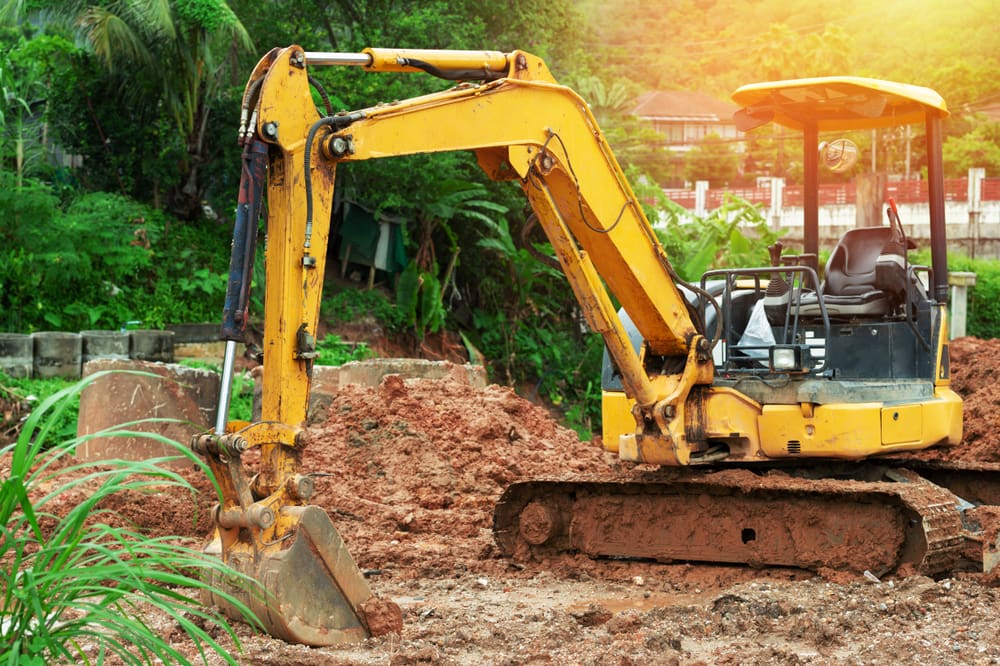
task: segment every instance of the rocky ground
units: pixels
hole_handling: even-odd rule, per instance
[[[240,627],[244,663],[280,666],[323,664],[870,664],[1000,664],[1000,591],[993,576],[965,573],[935,580],[922,576],[818,575],[798,570],[572,559],[555,562],[514,561],[500,556],[491,536],[492,507],[506,485],[528,478],[623,472],[596,442],[579,442],[575,434],[557,425],[543,409],[496,385],[477,390],[456,379],[408,382],[391,375],[378,388],[344,387],[323,417],[310,426],[302,467],[317,478],[315,503],[326,509],[376,593],[398,603],[404,614],[402,634],[383,636],[349,647],[313,648],[290,644]],[[966,399],[966,440],[962,447],[934,455],[969,461],[1000,461],[996,422],[1000,341],[965,338],[952,342],[953,385]],[[191,475],[203,490],[198,496],[121,497],[114,507],[124,519],[151,532],[198,539],[209,532],[210,495],[203,480]],[[164,630],[182,640],[166,618],[159,619]]]

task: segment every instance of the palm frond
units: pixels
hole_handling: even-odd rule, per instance
[[[98,59],[112,70],[117,63],[147,65],[152,64],[153,58],[142,37],[122,16],[100,6],[91,5],[78,16],[77,23],[85,39]]]

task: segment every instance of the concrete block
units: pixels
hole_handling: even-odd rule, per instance
[[[328,385],[332,386],[334,382],[326,378],[327,372],[336,371],[336,387],[352,384],[367,386],[378,386],[384,377],[391,374],[397,374],[406,379],[449,379],[470,385],[475,388],[485,388],[487,381],[485,367],[467,364],[460,365],[444,361],[433,361],[421,359],[397,358],[380,358],[363,361],[353,361],[335,368],[323,367],[314,368],[313,385],[325,390]]]
[[[157,433],[187,446],[192,436],[211,428],[214,420],[221,377],[216,372],[177,365],[130,360],[98,360],[85,363],[83,371],[85,377],[104,370],[135,370],[153,375],[113,372],[97,379],[87,386],[81,394],[78,436],[89,435],[130,421],[151,418],[179,419],[184,422],[163,423],[159,422],[137,424],[129,429],[144,432]],[[117,458],[131,460],[141,460],[177,454],[169,445],[145,437],[96,437],[78,445],[76,453],[78,459],[85,461]]]

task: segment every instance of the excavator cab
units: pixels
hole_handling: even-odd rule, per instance
[[[928,341],[937,335],[932,323],[935,299],[926,292],[931,282],[938,302],[946,299],[945,229],[943,215],[940,120],[948,114],[941,96],[926,88],[856,77],[827,77],[742,86],[732,97],[745,107],[735,114],[738,126],[749,129],[765,119],[802,132],[804,175],[803,254],[798,257],[779,257],[772,265],[805,265],[815,270],[818,250],[818,174],[821,167],[840,173],[854,166],[859,152],[855,144],[845,138],[817,144],[819,132],[870,129],[924,122],[928,138],[930,234],[934,268],[909,265],[908,254],[911,245],[892,197],[885,198],[886,219],[884,226],[863,226],[847,230],[832,251],[818,283],[804,284],[800,290],[783,289],[787,284],[781,271],[772,274],[764,304],[769,323],[778,326],[790,320],[827,316],[840,326],[889,322],[901,323],[916,338],[925,355],[932,356]]]
[[[949,113],[940,95],[924,87],[857,77],[826,77],[751,84],[734,91],[733,98],[742,108],[734,115],[738,128],[746,132],[771,122],[802,133],[804,167],[802,249],[799,255],[782,254],[780,244],[772,249],[771,266],[706,271],[699,295],[688,299],[700,312],[709,331],[719,323],[712,354],[717,370],[712,386],[736,389],[764,405],[787,404],[857,403],[874,400],[914,405],[943,399],[956,405],[947,388],[948,370],[946,320],[947,275],[940,123]],[[853,142],[843,137],[820,142],[821,135],[922,123],[926,131],[931,267],[911,264],[907,253],[912,247],[894,200],[885,198],[885,225],[851,228],[839,239],[824,267],[819,267],[819,169],[843,172],[855,166],[860,152]],[[615,441],[630,426],[626,402],[614,381],[613,365],[608,358],[604,376],[604,442]],[[956,444],[961,434],[960,407],[947,409],[951,424],[946,433],[916,436],[923,448],[943,439]],[[826,450],[827,455],[852,457],[849,446],[844,451]],[[916,434],[914,429],[893,438],[896,442]],[[858,458],[879,451],[865,450],[853,450]],[[641,335],[633,334],[637,350],[641,347]]]

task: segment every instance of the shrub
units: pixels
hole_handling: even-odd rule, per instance
[[[43,404],[48,397],[73,385],[74,380],[59,377],[47,378],[14,378],[0,371],[0,397],[11,404],[26,404],[29,410],[40,404]],[[54,417],[50,425],[50,441],[61,441],[70,439],[76,436],[79,404],[79,396],[76,394],[66,399],[67,401],[58,417]],[[18,432],[21,424],[17,424],[13,429]]]
[[[1000,338],[1000,262],[993,260],[983,260],[951,255],[949,259],[949,270],[972,272],[976,274],[976,285],[969,290],[966,331],[968,335],[983,338]]]
[[[318,342],[316,350],[318,355],[315,361],[317,365],[338,366],[348,362],[368,359],[374,355],[371,349],[364,342],[354,345],[343,341],[338,335],[328,334],[322,340]]]
[[[976,285],[969,289],[967,309],[966,331],[968,335],[983,338],[1000,338],[1000,261],[985,259],[973,259],[964,254],[948,253],[948,266],[950,272],[971,272],[976,274]],[[909,253],[909,261],[913,264],[931,266],[931,252],[927,248]]]
[[[117,194],[90,193],[60,208],[51,188],[29,180],[20,188],[13,186],[11,174],[0,174],[0,275],[0,328],[11,331],[54,330],[117,329],[126,321],[139,321],[151,329],[173,323],[216,320],[220,315],[225,293],[229,235],[224,225],[210,224],[200,226],[173,223],[161,212]]]
[[[406,315],[387,297],[377,290],[346,289],[326,296],[322,304],[321,313],[331,324],[350,323],[370,315],[387,333],[398,333],[406,330],[408,323]]]

